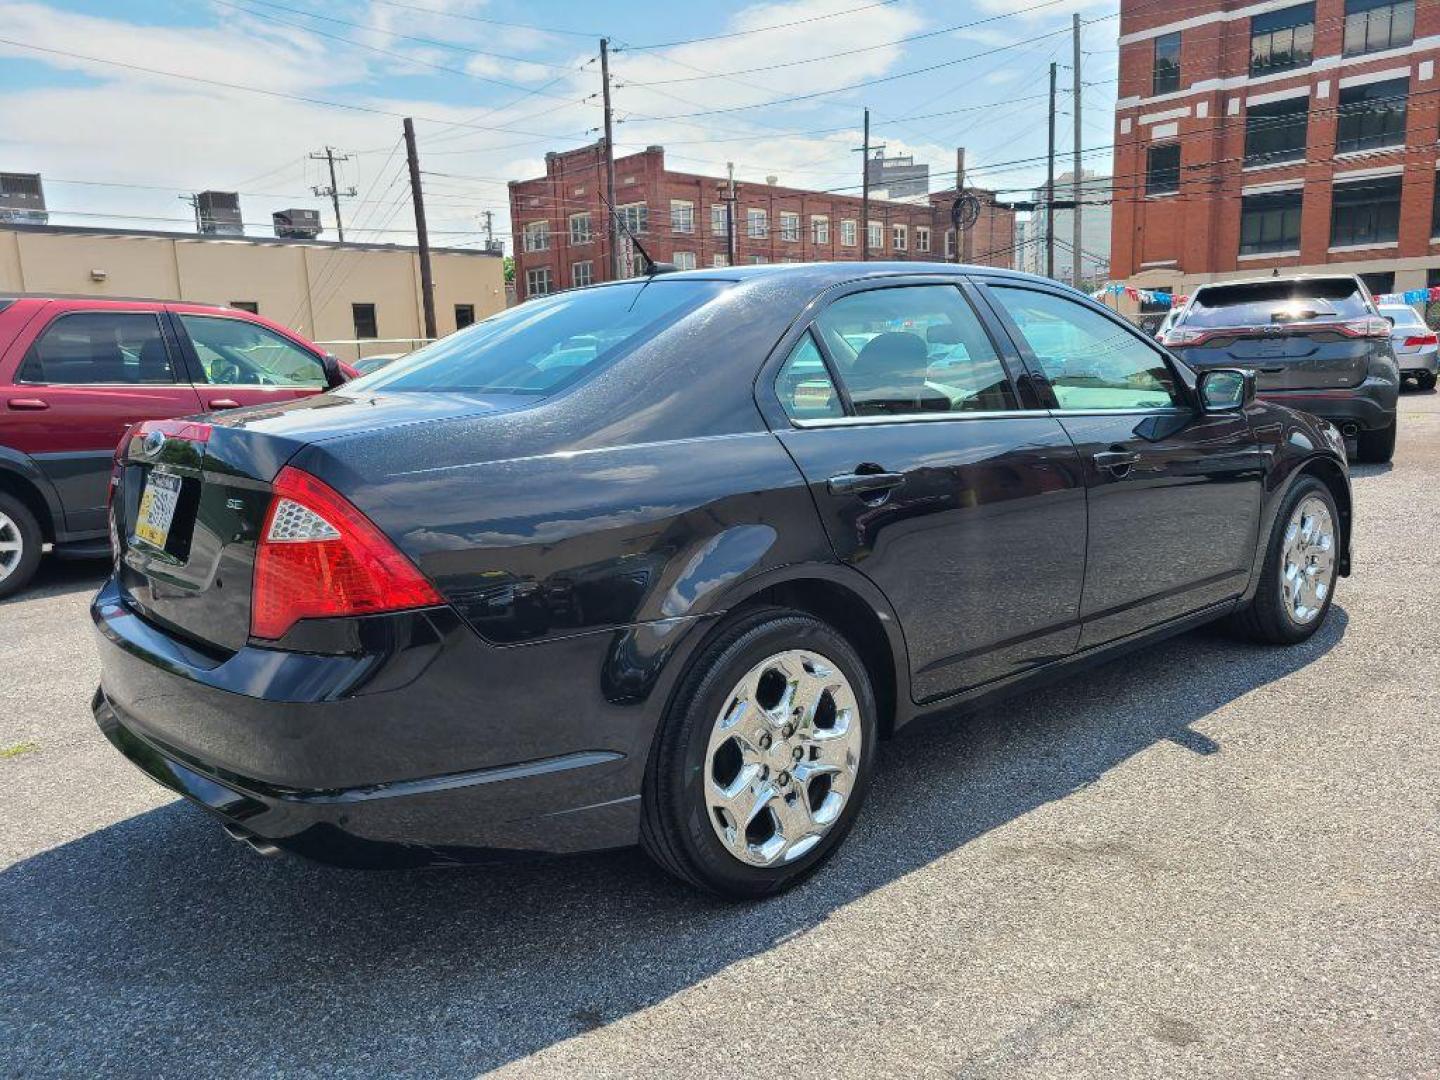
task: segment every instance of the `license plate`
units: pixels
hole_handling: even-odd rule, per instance
[[[158,548],[165,547],[176,508],[181,487],[181,477],[167,473],[151,472],[139,504],[135,536]]]

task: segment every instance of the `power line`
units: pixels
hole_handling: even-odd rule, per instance
[[[878,2],[868,4],[861,7],[832,12],[768,26],[686,39],[681,39],[665,42],[626,46],[627,51],[646,51],[754,35],[804,25],[870,10],[895,4],[899,0],[878,0]]]

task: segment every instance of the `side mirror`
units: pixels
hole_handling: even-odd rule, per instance
[[[322,362],[324,373],[326,388],[332,389],[344,384],[347,380],[341,368],[338,357],[331,353],[325,353],[322,357]]]
[[[1255,375],[1253,371],[1240,369],[1216,368],[1201,372],[1198,381],[1198,390],[1205,413],[1233,412],[1242,409],[1254,401],[1256,396]]]

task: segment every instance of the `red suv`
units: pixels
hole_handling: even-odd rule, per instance
[[[108,552],[107,492],[114,450],[125,430],[135,422],[287,400],[320,392],[353,376],[332,357],[282,326],[242,310],[193,303],[20,296],[0,299],[0,599],[21,590],[33,575],[46,541],[63,557],[102,557]]]

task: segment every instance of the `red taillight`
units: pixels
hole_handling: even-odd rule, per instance
[[[1353,337],[1382,337],[1387,338],[1391,336],[1392,328],[1390,323],[1386,319],[1378,317],[1373,317],[1334,324],[1333,328],[1346,336]],[[1318,329],[1330,329],[1332,324],[1317,324],[1306,328],[1311,330]]]
[[[213,430],[212,425],[202,422],[178,420],[153,420],[144,422],[132,429],[130,437],[141,439],[153,432],[158,432],[169,438],[176,438],[195,443],[208,443]]]
[[[376,526],[333,489],[302,470],[287,465],[273,481],[273,497],[257,547],[252,587],[251,636],[263,639],[280,639],[300,619],[367,615],[444,603],[434,587]]]
[[[1440,336],[1432,332],[1424,334],[1406,337],[1403,342],[1403,347],[1414,347],[1440,344]]]

